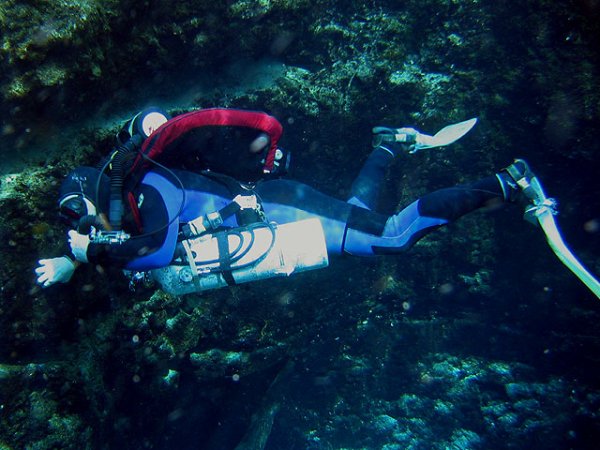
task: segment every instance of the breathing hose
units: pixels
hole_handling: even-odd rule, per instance
[[[143,137],[139,135],[134,135],[125,143],[119,146],[114,150],[110,159],[111,170],[110,175],[110,196],[109,219],[112,229],[119,230],[122,228],[123,204],[122,196],[123,191],[124,169],[124,163],[127,158],[131,156],[143,142]]]

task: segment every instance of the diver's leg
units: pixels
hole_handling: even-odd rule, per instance
[[[439,227],[457,219],[463,215],[482,207],[510,201],[514,198],[514,188],[506,184],[505,173],[495,176],[491,176],[470,184],[435,191],[417,200],[395,215],[388,216],[332,198],[306,185],[288,180],[278,180],[262,183],[257,187],[267,218],[278,223],[286,223],[314,217],[319,218],[323,226],[327,247],[330,254],[347,253],[362,256],[399,253],[407,250],[422,237]]]
[[[380,192],[381,184],[384,179],[386,169],[398,153],[410,151],[415,140],[416,136],[416,130],[406,128],[396,129],[381,127],[375,127],[373,130],[373,150],[353,183],[351,190],[351,196],[347,203],[371,210],[375,209],[377,198]],[[402,140],[398,137],[402,135]]]
[[[351,192],[351,196],[347,203],[368,209],[374,209],[376,205],[377,199],[385,173],[387,167],[394,158],[394,152],[386,147],[378,146],[371,153],[352,185]]]
[[[351,254],[363,256],[369,256],[379,254],[393,254],[402,252],[407,250],[422,237],[441,226],[457,219],[463,215],[482,207],[504,202],[506,198],[502,179],[496,176],[491,176],[474,183],[440,190],[428,194],[411,204],[395,215],[389,217],[383,224],[379,222],[378,229],[364,227],[361,220],[352,221],[350,216],[344,244],[344,251]]]

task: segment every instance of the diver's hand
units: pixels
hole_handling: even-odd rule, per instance
[[[39,266],[35,270],[36,275],[38,275],[37,282],[45,288],[59,282],[66,283],[71,279],[76,267],[74,262],[69,258],[65,256],[49,259],[42,259],[38,261]]]
[[[87,251],[90,241],[89,235],[85,235],[81,234],[74,230],[70,230],[68,233],[69,241],[71,248],[72,253],[76,260],[81,262],[88,263]]]

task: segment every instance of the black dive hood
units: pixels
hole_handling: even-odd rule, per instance
[[[92,167],[83,166],[77,168],[68,174],[60,186],[59,195],[59,206],[61,215],[70,221],[76,222],[82,217],[96,211],[90,211],[90,207],[96,208],[96,210],[103,211],[108,210],[110,181],[106,175],[102,174],[100,170]]]
[[[61,184],[59,192],[59,202],[63,201],[68,196],[76,194],[83,195],[95,205],[98,201],[100,204],[100,209],[105,209],[108,204],[108,194],[109,178],[99,170],[93,167],[81,166],[71,171]],[[100,176],[100,183],[97,182]],[[100,188],[98,193],[98,185]]]

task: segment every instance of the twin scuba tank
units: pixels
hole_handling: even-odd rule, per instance
[[[165,291],[174,295],[180,295],[203,291],[279,276],[287,276],[304,271],[326,267],[328,263],[327,249],[323,229],[320,221],[314,218],[279,225],[263,223],[207,234],[182,241],[186,255],[165,268],[151,270],[149,274],[152,279],[160,284]]]

